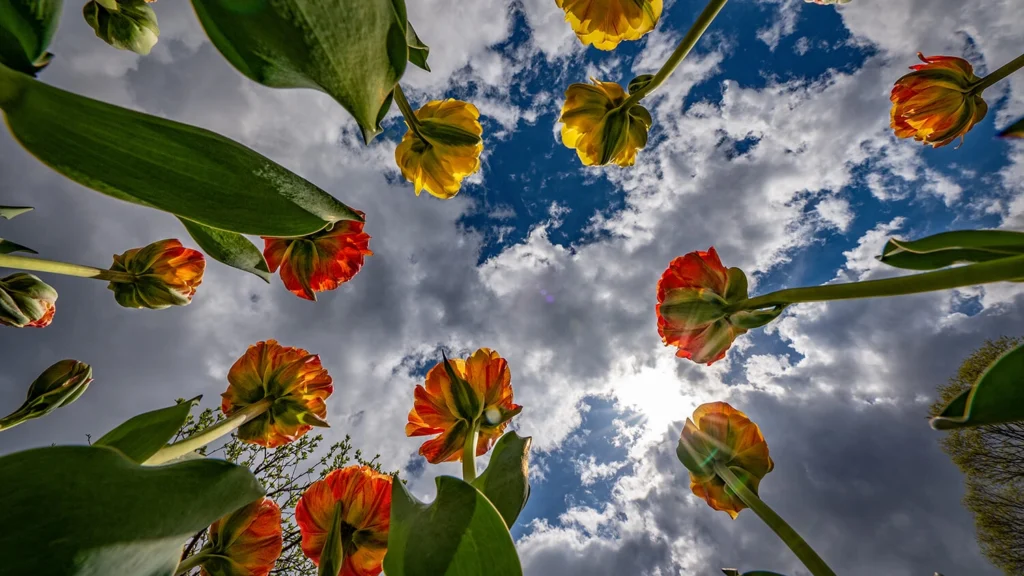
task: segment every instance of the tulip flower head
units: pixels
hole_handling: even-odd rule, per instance
[[[439,435],[423,443],[419,451],[431,464],[461,460],[463,447],[475,426],[480,430],[475,450],[477,456],[485,454],[502,434],[511,419],[521,411],[522,407],[514,403],[510,371],[506,361],[498,353],[487,348],[480,348],[467,359],[446,359],[432,368],[426,376],[425,385],[417,385],[414,394],[414,408],[410,411],[406,428],[407,436]]]
[[[463,179],[477,171],[480,165],[480,156],[483,150],[482,127],[479,121],[479,111],[473,104],[452,99],[440,101],[431,101],[415,112],[417,126],[411,126],[396,148],[395,155],[397,164],[405,178],[414,184],[417,197],[424,190],[436,197],[449,200],[458,193]]]
[[[57,362],[49,367],[32,382],[28,390],[26,401],[13,413],[0,419],[0,430],[12,427],[28,420],[41,417],[59,408],[70,404],[76,400],[85,392],[92,380],[92,370],[89,365],[75,360],[68,359]]]
[[[129,250],[120,255],[115,255],[110,270],[130,274],[134,279],[130,282],[111,281],[107,287],[114,292],[116,301],[123,307],[131,308],[163,309],[172,306],[183,306],[189,304],[202,281],[205,268],[205,258],[199,251],[185,247],[175,238],[155,242],[144,247]]]
[[[624,109],[622,105],[627,99],[626,91],[619,84],[592,79],[593,84],[571,84],[565,93],[566,98],[559,121],[563,124],[561,131],[562,142],[567,148],[574,149],[584,165],[592,166],[613,163],[624,167],[634,165],[638,151],[646,146],[648,133],[652,120],[650,113],[642,105],[634,104]]]
[[[914,71],[898,79],[891,92],[891,127],[899,138],[913,138],[918,141],[936,147],[945,146],[960,137],[961,143],[967,132],[985,117],[988,108],[980,93],[975,93],[972,88],[982,80],[974,74],[972,65],[964,59],[947,56],[936,56],[926,57],[919,53],[919,58],[925,63],[910,67]]]
[[[222,395],[222,412],[229,417],[237,411],[261,402],[268,403],[267,409],[238,428],[236,437],[246,442],[272,448],[292,442],[306,433],[314,426],[326,427],[326,399],[333,391],[332,379],[322,366],[319,357],[299,348],[281,346],[273,339],[250,346],[244,355],[235,362],[228,372],[229,387]]]
[[[282,552],[283,538],[280,508],[273,499],[264,497],[214,522],[208,529],[208,543],[199,553],[203,556],[201,576],[268,576]]]
[[[569,23],[579,39],[585,45],[592,45],[601,50],[613,50],[622,40],[637,40],[654,29],[661,15],[663,6],[662,0],[555,0],[557,6],[566,12],[565,20]]]
[[[58,296],[57,291],[34,275],[27,273],[15,273],[0,279],[0,325],[19,328],[26,327],[46,327],[51,323],[55,313],[55,302]]]
[[[274,238],[264,237],[265,245],[264,254],[271,272],[276,272],[279,268],[281,278],[286,288],[300,298],[316,301],[316,292],[334,290],[357,274],[364,263],[364,257],[374,254],[368,248],[370,236],[363,231],[363,223],[355,221],[339,221],[322,231],[299,238]]]
[[[301,547],[304,554],[319,566],[331,561],[338,569],[337,576],[375,576],[381,573],[383,560],[387,548],[390,514],[392,477],[365,466],[351,466],[331,471],[324,479],[312,483],[300,498],[295,510],[295,520],[301,532]]]
[[[714,402],[701,405],[694,411],[692,420],[687,418],[677,449],[677,456],[690,472],[691,490],[697,496],[703,499],[715,510],[726,511],[734,520],[745,505],[713,470],[716,462],[732,471],[756,496],[760,480],[775,467],[770,457],[767,444],[758,426],[743,413],[724,402]]]
[[[155,0],[93,0],[84,5],[83,12],[85,20],[93,29],[97,37],[103,40],[115,48],[132,51],[142,55],[147,55],[156,43],[160,32],[155,12],[147,4]]]

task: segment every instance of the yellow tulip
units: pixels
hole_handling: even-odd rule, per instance
[[[477,171],[480,165],[479,157],[483,150],[482,127],[479,121],[479,112],[473,104],[452,99],[441,101],[431,101],[415,112],[416,126],[411,126],[397,147],[395,153],[396,161],[404,177],[414,184],[417,197],[423,189],[435,197],[448,200],[458,194],[463,179]]]
[[[651,115],[643,106],[636,104],[623,108],[627,95],[622,86],[613,82],[602,82],[592,78],[593,85],[579,83],[570,85],[565,94],[566,98],[559,121],[563,123],[561,133],[563,145],[576,151],[584,165],[604,165],[610,162],[622,166],[633,166],[638,150],[644,148],[647,142],[648,130],[652,123]]]
[[[565,11],[565,17],[582,43],[603,50],[613,50],[622,40],[637,40],[655,28],[663,9],[663,0],[556,0],[557,6]]]

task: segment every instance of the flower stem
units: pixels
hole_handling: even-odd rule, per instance
[[[475,420],[472,425],[469,433],[464,444],[462,457],[463,479],[467,482],[471,482],[476,479],[476,468],[475,463],[476,449],[479,433],[479,421]]]
[[[428,144],[428,142],[421,132],[419,122],[415,115],[400,86],[396,83],[394,91],[394,98],[409,127],[419,139]]]
[[[219,423],[174,444],[166,445],[142,464],[149,466],[162,464],[180,457],[203,447],[235,430],[243,424],[257,417],[267,411],[272,404],[272,400],[265,398],[257,402],[245,407]]]
[[[1002,66],[985,77],[977,84],[971,88],[971,94],[980,94],[986,89],[990,87],[1024,66],[1024,53],[1013,60]]]
[[[876,280],[780,290],[766,295],[735,302],[727,308],[728,312],[759,309],[776,306],[783,306],[795,303],[893,296],[943,290],[995,282],[1024,279],[1024,255],[906,276]]]
[[[8,254],[0,254],[0,267],[34,271],[47,272],[65,275],[97,279],[107,281],[127,283],[133,282],[134,278],[131,274],[109,270],[37,258],[33,258]]]
[[[764,521],[772,531],[776,533],[808,569],[813,576],[835,576],[834,572],[792,527],[766,504],[753,492],[723,463],[717,461],[713,463],[715,472],[741,501]]]
[[[204,560],[211,556],[207,547],[205,548],[186,558],[180,562],[175,572],[175,576],[180,576],[186,574],[193,569],[201,565]]]
[[[668,78],[689,53],[726,3],[728,0],[710,0],[695,22],[665,63],[648,84],[638,90],[629,96],[623,104],[624,109],[637,103],[648,94],[652,92]]]

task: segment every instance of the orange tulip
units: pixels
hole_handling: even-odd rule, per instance
[[[246,442],[272,448],[292,442],[306,433],[314,426],[326,426],[326,399],[333,391],[332,379],[322,366],[319,357],[299,348],[281,346],[276,340],[268,340],[249,347],[245,354],[234,363],[228,374],[229,387],[222,395],[222,412],[229,417],[237,411],[260,402],[269,402],[269,408],[238,428],[237,437]]]
[[[521,411],[522,407],[514,403],[510,371],[506,361],[498,353],[487,348],[480,348],[466,360],[456,359],[439,363],[428,372],[424,385],[416,385],[414,407],[410,412],[405,430],[408,437],[438,434],[437,437],[424,442],[419,451],[431,463],[461,460],[463,447],[475,424],[480,429],[476,448],[476,456],[485,454],[502,434],[511,419]],[[447,362],[455,377],[454,382],[445,367]]]
[[[209,528],[207,546],[198,553],[203,556],[201,576],[267,576],[273,568],[282,551],[283,539],[280,507],[273,499],[264,497],[214,522]]]
[[[746,506],[714,471],[714,462],[723,465],[733,472],[756,496],[760,480],[775,467],[770,457],[767,444],[758,426],[743,413],[724,402],[702,404],[694,411],[692,420],[687,418],[677,449],[677,456],[690,472],[691,490],[695,495],[704,499],[713,509],[727,512],[734,519]]]
[[[893,104],[891,111],[891,127],[899,138],[911,138],[934,147],[945,146],[959,137],[962,141],[967,132],[985,117],[988,108],[980,93],[972,90],[982,80],[974,75],[972,65],[964,59],[947,56],[937,56],[925,57],[919,52],[918,57],[925,63],[909,67],[914,71],[898,79],[892,90],[890,98]]]
[[[326,547],[339,544],[328,541],[331,534],[341,539],[340,547],[343,552],[343,560],[338,576],[375,576],[381,573],[383,559],[386,552],[389,532],[392,477],[378,472],[367,466],[350,466],[331,471],[324,479],[311,484],[301,497],[295,509],[295,520],[301,532],[301,547],[304,554],[319,566]]]
[[[24,327],[46,327],[50,325],[55,313],[55,301],[58,296],[57,291],[34,275],[27,273],[15,273],[0,279],[0,325],[19,328]]]
[[[341,221],[335,223],[325,230],[299,238],[278,238],[264,237],[265,243],[264,255],[272,273],[280,269],[281,278],[286,288],[298,297],[315,301],[317,292],[334,290],[357,274],[364,263],[364,257],[374,254],[368,248],[370,236],[363,231],[363,222]]]
[[[202,281],[205,268],[205,259],[202,253],[185,247],[176,239],[167,239],[150,244],[142,248],[131,249],[120,255],[115,255],[110,271],[131,274],[134,280],[130,282],[110,282],[107,288],[113,291],[117,302],[123,307],[132,308],[162,309],[172,306],[183,306],[189,304]]]

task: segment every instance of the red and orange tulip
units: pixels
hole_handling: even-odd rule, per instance
[[[760,480],[775,467],[770,457],[767,444],[758,426],[743,413],[724,402],[714,402],[701,405],[694,411],[692,420],[687,418],[677,449],[677,456],[690,472],[691,489],[694,494],[703,499],[715,510],[725,511],[734,519],[746,506],[714,471],[714,462],[723,465],[733,472],[756,496]]]
[[[0,325],[19,328],[24,327],[46,327],[51,323],[55,313],[55,302],[58,296],[57,291],[34,275],[27,273],[15,273],[0,279]]]
[[[130,282],[110,282],[108,288],[113,291],[117,302],[123,307],[134,308],[161,309],[173,306],[188,305],[202,281],[205,268],[205,259],[202,253],[185,247],[176,239],[167,239],[150,244],[142,248],[131,249],[120,255],[114,255],[111,271],[130,274],[134,280]]]
[[[343,560],[338,576],[375,576],[381,573],[383,559],[386,552],[390,522],[391,489],[392,477],[365,466],[351,466],[334,470],[322,480],[314,482],[302,495],[296,507],[295,518],[301,532],[301,547],[304,554],[319,566],[326,546],[337,543],[327,542],[332,530],[341,540],[340,545],[343,552]]]
[[[282,552],[283,538],[280,508],[273,499],[266,497],[243,507],[213,523],[208,529],[208,545],[198,553],[203,555],[201,576],[268,576]]]
[[[910,67],[914,71],[898,79],[892,90],[890,98],[893,104],[891,111],[891,127],[899,138],[913,138],[918,141],[936,147],[945,146],[960,137],[961,142],[968,131],[985,117],[988,108],[980,93],[972,89],[982,80],[974,75],[972,65],[964,59],[947,56],[934,56],[926,57],[919,53],[919,58],[925,63]]]
[[[260,402],[266,402],[270,405],[263,413],[238,427],[237,437],[246,442],[272,448],[292,442],[306,433],[314,426],[326,426],[326,399],[333,391],[332,379],[322,366],[319,357],[302,349],[282,346],[276,340],[268,340],[249,347],[245,354],[234,363],[228,374],[229,387],[222,395],[222,412],[229,417],[239,410]]]
[[[507,362],[498,353],[487,348],[480,348],[466,360],[456,359],[448,361],[456,381],[451,378],[443,362],[436,365],[428,372],[424,385],[418,385],[415,390],[414,408],[409,413],[406,434],[410,436],[439,435],[423,443],[419,451],[431,463],[461,460],[463,447],[474,426],[479,426],[479,436],[476,447],[476,455],[484,455],[502,434],[511,418],[521,412],[522,407],[514,403],[510,372]]]
[[[565,20],[569,22],[580,41],[585,45],[591,45],[602,50],[613,50],[622,40],[637,40],[655,28],[664,7],[662,0],[555,0],[557,6],[566,12]]]
[[[325,230],[299,238],[276,238],[264,237],[265,243],[264,254],[271,272],[280,271],[281,278],[286,288],[298,297],[315,301],[317,292],[334,290],[357,274],[364,263],[364,257],[374,254],[368,248],[370,236],[363,231],[364,223],[355,221],[341,221],[335,223]]]

